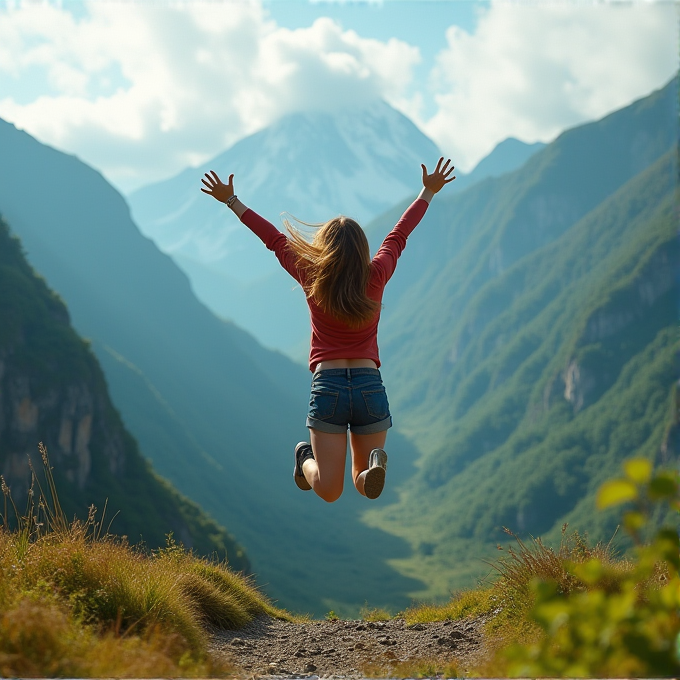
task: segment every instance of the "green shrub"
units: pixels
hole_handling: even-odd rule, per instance
[[[674,511],[680,509],[678,474],[674,472],[661,472],[652,477],[651,462],[644,459],[634,459],[624,463],[625,477],[604,483],[598,494],[598,505],[601,509],[627,502],[635,504],[623,515],[623,525],[636,543],[635,558],[627,570],[618,570],[597,556],[584,562],[566,564],[567,573],[579,586],[565,591],[556,578],[536,578],[529,584],[535,600],[530,616],[543,632],[541,638],[532,645],[512,645],[504,654],[509,663],[508,672],[511,676],[594,677],[676,677],[680,672],[677,644],[680,633],[680,545],[677,528],[661,527],[647,544],[641,541],[651,515],[661,505]]]

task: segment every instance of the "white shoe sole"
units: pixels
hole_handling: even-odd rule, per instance
[[[384,487],[386,472],[385,468],[378,466],[369,469],[366,475],[364,483],[364,490],[365,496],[369,499],[377,499],[381,494]]]

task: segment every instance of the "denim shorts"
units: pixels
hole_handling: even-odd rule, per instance
[[[318,371],[313,374],[307,427],[328,433],[346,433],[348,426],[354,434],[372,434],[384,431],[392,426],[392,422],[386,392],[378,369],[368,368],[338,368]]]

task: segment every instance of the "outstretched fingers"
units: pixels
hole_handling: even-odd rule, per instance
[[[205,178],[201,178],[201,182],[212,192],[219,183],[219,178],[215,179],[209,174],[205,172]],[[200,189],[203,191],[205,189]],[[210,192],[205,192],[208,193]]]
[[[456,176],[452,176],[454,168],[450,159],[445,159],[440,157],[432,174],[428,174],[426,166],[421,163],[423,178],[423,186],[431,191],[436,194],[445,184],[454,180]]]
[[[211,170],[211,171],[205,173],[203,178],[201,178],[201,181],[210,191],[206,191],[207,194],[213,191],[220,186],[227,186],[232,187],[234,174],[230,174],[229,178],[228,185],[226,185],[221,181],[219,177],[215,171]],[[205,191],[204,188],[200,190]]]
[[[205,173],[201,181],[203,185],[201,191],[211,196],[222,203],[226,203],[234,194],[233,182],[234,174],[229,175],[228,184],[224,184],[214,170]]]
[[[201,181],[206,188],[201,188],[201,191],[207,194],[211,195],[214,189],[215,185],[214,185],[211,177],[206,173],[207,180],[201,177]]]
[[[443,184],[449,183],[455,179],[455,176],[449,178],[449,177],[455,168],[451,163],[451,159],[447,159],[443,166],[440,165],[443,160],[443,156],[437,166],[436,174],[440,175]]]

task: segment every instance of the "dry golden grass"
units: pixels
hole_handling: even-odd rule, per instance
[[[198,658],[192,655],[185,640],[178,634],[169,634],[158,628],[148,628],[144,635],[122,635],[113,631],[98,632],[95,627],[82,625],[62,603],[22,597],[0,616],[0,677],[177,677],[222,676],[228,674],[229,668],[219,662],[206,657]]]
[[[458,665],[454,662],[438,660],[433,658],[428,659],[420,658],[400,661],[371,662],[362,666],[360,670],[364,677],[371,678],[456,678],[461,677]]]
[[[505,664],[498,657],[497,652],[512,643],[533,644],[540,639],[543,631],[529,618],[534,602],[530,584],[537,579],[554,581],[562,593],[588,589],[586,584],[578,580],[568,568],[570,564],[584,563],[592,559],[597,559],[607,566],[611,575],[611,589],[615,590],[617,584],[634,566],[629,560],[617,557],[611,543],[591,545],[577,532],[568,533],[566,524],[562,531],[562,538],[558,549],[547,546],[538,537],[526,542],[507,529],[507,533],[515,539],[516,547],[498,549],[505,554],[490,565],[498,575],[489,585],[455,594],[449,602],[440,605],[423,604],[412,607],[402,614],[408,624],[481,617],[488,619],[484,627],[488,657],[475,669],[474,674],[483,677],[492,677],[506,673]]]
[[[0,676],[44,676],[137,677],[223,675],[229,670],[208,657],[206,624],[229,628],[240,628],[259,614],[288,619],[290,615],[272,606],[249,579],[230,570],[227,564],[207,561],[176,545],[169,536],[167,548],[149,554],[113,536],[102,536],[93,511],[86,522],[65,523],[54,488],[46,452],[42,447],[47,487],[52,496],[49,504],[41,487],[35,504],[32,494],[26,514],[16,513],[15,527],[10,528],[6,513],[0,535]],[[6,500],[13,506],[9,492],[3,482]]]
[[[408,625],[419,623],[426,623],[447,620],[456,620],[483,615],[492,612],[498,605],[494,587],[462,591],[455,594],[449,602],[442,604],[420,604],[407,609],[402,615]]]
[[[392,618],[391,614],[387,610],[376,607],[372,608],[365,604],[361,609],[359,614],[361,619],[368,622],[388,621]]]
[[[494,585],[504,593],[521,593],[527,590],[531,581],[535,579],[548,580],[556,583],[559,591],[566,594],[587,588],[586,584],[576,578],[568,566],[587,562],[595,558],[611,571],[612,587],[616,586],[622,576],[630,571],[634,565],[630,560],[618,557],[612,545],[612,541],[589,546],[585,537],[581,536],[576,530],[567,535],[567,525],[562,526],[562,536],[559,548],[555,549],[545,545],[540,538],[531,538],[529,545],[507,528],[503,530],[515,539],[518,548],[498,548],[506,554],[491,565],[500,576]]]

